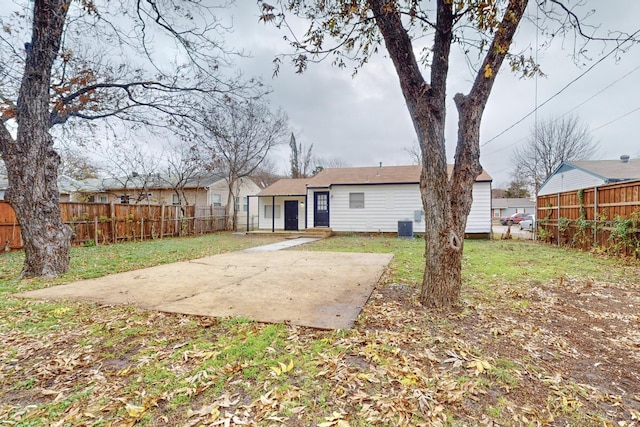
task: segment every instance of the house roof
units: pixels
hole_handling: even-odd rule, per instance
[[[562,162],[566,165],[569,165],[601,178],[608,182],[612,182],[640,178],[640,159],[630,159],[626,162],[623,162],[619,160],[604,160],[578,161]]]
[[[412,165],[408,166],[389,166],[367,167],[335,168],[326,168],[313,177],[302,179],[282,179],[261,191],[257,196],[306,195],[306,187],[313,188],[323,188],[335,185],[364,185],[387,184],[408,184],[419,183],[421,171],[421,165]],[[476,180],[482,182],[489,182],[493,180],[484,170]],[[450,175],[454,165],[448,165],[448,171]]]
[[[78,190],[81,186],[80,182],[68,176],[64,175],[59,175],[57,181],[58,189],[60,194],[69,194],[73,192]]]
[[[69,194],[72,192],[77,190],[79,185],[78,181],[65,175],[59,175],[58,178],[57,183],[59,194]],[[8,182],[8,178],[0,175],[0,191],[6,191],[9,185]]]
[[[258,196],[282,196],[305,195],[307,184],[312,178],[295,179],[285,178],[277,181],[260,192],[259,191]]]
[[[522,207],[533,207],[537,204],[533,201],[528,198],[492,198],[492,204],[493,208],[499,208]]]
[[[374,184],[396,184],[419,183],[421,171],[421,165],[410,165],[408,166],[389,166],[367,167],[345,168],[331,168],[325,169],[312,178],[309,183],[309,187],[328,187],[332,185],[351,185]],[[492,181],[492,179],[484,170],[475,181],[488,182]],[[453,165],[448,165],[448,173],[451,174],[453,170]]]
[[[628,159],[625,163],[620,159],[615,160],[598,160],[576,161],[562,161],[541,185],[539,191],[542,192],[542,189],[557,175],[572,170],[579,170],[603,181],[604,184],[622,181],[640,179],[640,159]]]
[[[91,192],[92,191],[96,192],[109,190],[134,189],[139,189],[143,188],[150,189],[170,189],[177,180],[176,178],[167,175],[153,174],[147,175],[135,175],[126,177],[112,178],[103,178],[89,179],[81,181],[79,191]],[[217,174],[210,174],[203,176],[195,177],[186,181],[184,188],[201,188],[209,186],[225,178],[221,175]]]

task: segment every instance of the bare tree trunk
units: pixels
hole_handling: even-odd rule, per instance
[[[59,159],[51,147],[51,143],[43,142],[51,139],[47,133],[43,134],[36,130],[18,137],[18,145],[22,138],[29,138],[32,144],[47,147],[46,162],[33,162],[28,160],[36,158],[31,154],[27,154],[24,160],[24,164],[16,174],[15,166],[9,168],[10,189],[5,196],[15,211],[20,224],[25,253],[25,261],[21,277],[55,277],[67,271],[70,263],[70,250],[72,234],[71,228],[62,222],[60,212],[56,172]],[[26,151],[31,152],[33,147]]]
[[[236,181],[235,179],[230,179],[228,182],[228,196],[226,208],[227,226],[228,230],[236,231],[236,221],[237,215],[236,211],[235,196],[234,189]]]
[[[10,136],[3,134],[0,142],[9,178],[9,187],[5,196],[15,211],[20,223],[25,252],[25,263],[20,277],[54,277],[67,271],[70,260],[71,228],[61,221],[57,180],[60,158],[53,148],[53,140],[49,133],[51,125],[49,103],[51,69],[58,52],[66,14],[71,0],[44,0],[34,2],[34,29],[31,42],[25,45],[27,53],[23,78],[16,107],[17,133],[15,141],[10,140]]]
[[[527,4],[527,0],[511,0],[468,96],[459,94],[454,97],[459,114],[458,138],[453,172],[450,179],[447,172],[445,143],[446,87],[454,21],[452,1],[437,0],[437,14],[431,68],[431,80],[429,85],[422,75],[414,54],[410,37],[404,27],[394,0],[368,0],[399,78],[402,91],[420,144],[422,159],[422,170],[420,187],[425,216],[425,268],[420,297],[421,303],[428,307],[443,307],[452,305],[459,299],[461,287],[461,266],[465,228],[472,201],[472,190],[476,179],[482,170],[479,163],[479,132],[482,115],[493,84]]]

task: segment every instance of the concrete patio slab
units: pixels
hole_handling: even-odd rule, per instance
[[[393,256],[389,254],[339,253],[302,251],[243,251],[212,256],[190,261],[163,265],[17,294],[21,297],[54,300],[82,300],[111,305],[120,304],[133,304],[143,308],[161,311],[216,317],[239,316],[263,322],[293,324],[324,329],[347,329],[353,326],[360,312]]]

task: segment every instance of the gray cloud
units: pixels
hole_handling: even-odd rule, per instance
[[[317,64],[311,64],[304,74],[298,76],[285,60],[278,77],[272,79],[273,59],[278,53],[290,52],[283,33],[269,25],[258,23],[258,10],[254,3],[241,4],[229,11],[234,15],[234,32],[227,44],[246,50],[252,57],[237,61],[246,75],[259,75],[273,88],[272,103],[288,113],[292,127],[304,145],[314,144],[314,154],[325,157],[337,157],[354,166],[374,165],[381,161],[386,164],[409,164],[411,159],[402,148],[412,144],[416,139],[400,90],[397,77],[389,59],[379,54],[352,79],[351,70],[342,70],[330,65],[330,60]],[[636,83],[640,72],[634,72],[626,78],[621,78],[640,64],[635,47],[616,58],[608,58],[537,112],[538,121],[564,114],[618,79],[623,79],[573,111],[593,129],[594,140],[600,141],[599,157],[613,159],[622,154],[640,155],[640,145],[635,140],[638,133],[638,111],[608,125],[606,124],[640,106],[640,89]],[[485,143],[532,111],[536,104],[536,80],[521,80],[509,72],[506,65],[501,71],[485,112],[481,133],[481,142]],[[558,38],[547,48],[538,50],[538,58],[547,77],[537,79],[537,94],[538,106],[582,73],[610,48],[592,45],[589,54],[594,61],[578,66],[571,59],[572,40]],[[516,144],[525,143],[536,116],[532,115],[481,148],[481,163],[494,178],[494,187],[509,181],[512,169],[509,156]],[[602,22],[601,34],[606,34],[605,28],[615,28],[631,33],[636,31],[634,19],[640,10],[640,3],[629,0],[603,4],[594,0],[587,3],[597,6],[596,12],[589,18],[591,22]],[[472,74],[458,53],[451,67],[449,93],[451,99],[456,92],[466,92],[470,89]],[[447,140],[448,158],[452,159],[455,145],[457,117],[454,105],[450,101],[448,112]],[[535,34],[524,27],[516,40],[518,48],[535,47]],[[288,149],[277,152],[277,163],[282,171],[287,171]]]

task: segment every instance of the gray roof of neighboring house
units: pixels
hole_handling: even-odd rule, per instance
[[[540,185],[540,191],[555,176],[564,172],[577,169],[598,179],[600,179],[605,183],[610,183],[622,181],[640,179],[640,159],[629,159],[625,162],[618,160],[598,160],[576,161],[563,161],[544,182]]]
[[[60,194],[69,194],[78,191],[82,186],[81,182],[65,175],[59,175],[57,181],[58,189]]]
[[[57,180],[58,190],[60,194],[69,194],[73,192],[79,191],[84,185],[82,181],[79,181],[65,175],[59,175]],[[8,180],[4,177],[0,177],[0,190],[6,190],[8,187]]]
[[[535,207],[536,205],[535,201],[531,200],[528,198],[492,198],[492,204],[493,208],[498,208]]]
[[[603,178],[606,182],[611,182],[634,179],[640,179],[640,159],[629,159],[626,163],[618,159],[616,160],[603,160],[581,161],[574,161],[562,162],[566,165],[572,166],[591,174]]]
[[[128,177],[112,178],[101,178],[87,179],[80,182],[80,187],[76,190],[87,192],[97,192],[109,190],[134,189],[147,188],[145,189],[173,188],[173,184],[177,180],[167,175],[153,174],[148,175],[133,175]],[[195,177],[188,180],[184,186],[186,188],[200,188],[207,187],[226,178],[222,175],[216,174],[210,174],[205,176]]]

